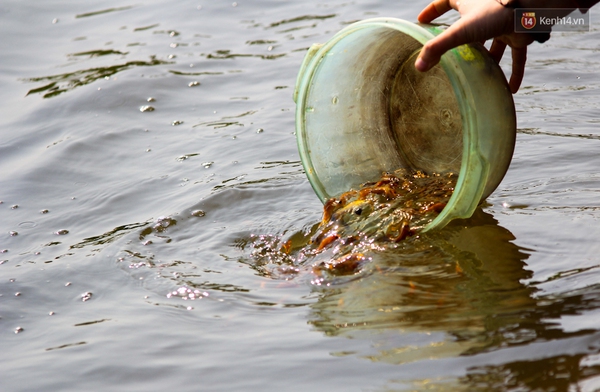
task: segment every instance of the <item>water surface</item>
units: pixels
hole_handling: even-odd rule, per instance
[[[401,3],[355,1],[297,2],[278,0],[189,2],[44,1],[30,4],[9,0],[0,4],[1,48],[0,91],[0,340],[2,348],[0,389],[9,391],[154,390],[212,391],[253,390],[427,391],[600,390],[600,265],[598,240],[600,179],[598,113],[600,109],[598,31],[555,34],[548,43],[531,45],[524,85],[515,97],[519,126],[515,156],[506,178],[472,219],[455,223],[437,233],[413,237],[397,246],[373,251],[370,261],[354,274],[316,279],[310,263],[292,262],[279,254],[281,243],[307,236],[319,221],[322,207],[306,180],[296,149],[292,95],[296,74],[306,50],[314,42],[323,42],[351,22],[381,15],[413,20],[427,2]]]

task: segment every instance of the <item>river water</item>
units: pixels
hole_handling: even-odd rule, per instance
[[[503,182],[471,220],[456,222],[439,232],[412,238],[395,247],[378,250],[357,273],[316,280],[309,265],[288,260],[278,249],[284,241],[306,237],[320,219],[322,206],[309,185],[300,163],[295,140],[293,86],[303,56],[312,42],[324,42],[350,22],[384,15],[413,21],[427,2],[242,0],[182,1],[3,1],[0,5],[2,66],[0,70],[0,327],[0,391],[164,391],[600,391],[600,136],[599,27],[592,22],[592,32],[554,34],[550,42],[531,45],[527,72],[520,92],[515,95],[519,132],[513,162]],[[453,22],[457,14],[449,14],[440,21]]]

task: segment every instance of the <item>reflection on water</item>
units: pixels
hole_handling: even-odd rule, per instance
[[[316,20],[322,20],[332,18],[336,16],[335,14],[329,14],[327,15],[306,15],[295,17],[290,19],[286,19],[271,23],[269,26],[271,28],[280,26],[285,24],[289,24],[298,22]]]
[[[118,73],[134,67],[144,67],[168,64],[170,63],[152,58],[148,61],[132,61],[117,65],[87,69],[61,74],[39,77],[34,77],[24,80],[27,82],[51,82],[39,87],[27,91],[27,95],[36,94],[43,94],[43,98],[50,98],[71,90],[75,88],[89,84],[99,79],[106,78]],[[72,56],[88,55],[92,57],[118,53],[122,55],[123,53],[111,51],[93,51],[89,52],[73,54]]]
[[[538,295],[536,286],[521,283],[532,276],[525,266],[531,251],[515,245],[513,233],[499,225],[491,215],[479,209],[471,219],[454,222],[441,231],[408,238],[399,244],[381,244],[369,254],[369,262],[353,275],[331,277],[327,280],[313,279],[313,288],[320,296],[311,306],[309,321],[315,328],[328,336],[337,336],[355,340],[366,339],[372,341],[371,350],[331,353],[337,356],[356,355],[373,361],[400,364],[449,357],[478,357],[500,350],[509,352],[506,363],[499,365],[470,366],[468,375],[456,380],[429,384],[431,390],[449,390],[489,391],[510,388],[534,388],[564,390],[573,383],[597,375],[600,371],[600,363],[589,360],[586,354],[598,352],[600,332],[596,327],[571,331],[561,328],[556,319],[600,307],[600,285],[558,295]],[[286,236],[255,236],[251,255],[254,267],[261,275],[279,279],[295,279],[302,270],[310,274],[315,260],[295,260],[280,249],[286,240]],[[554,355],[537,360],[520,359],[535,343],[561,341]],[[297,232],[287,236],[298,243],[302,237],[307,245],[310,232]]]
[[[243,54],[239,54],[233,53],[229,50],[219,50],[212,54],[208,54],[206,59],[216,59],[220,60],[227,59],[233,59],[239,57],[254,57],[259,58],[265,60],[274,60],[287,55],[285,54],[271,54],[267,55]]]
[[[132,6],[126,6],[122,7],[117,7],[99,10],[75,15],[75,18],[79,19],[80,18],[84,18],[101,15],[109,13],[121,11],[128,10],[132,8]]]
[[[597,385],[592,379],[600,373],[600,362],[597,356],[591,359],[585,354],[572,354],[554,355],[536,360],[526,360],[512,361],[502,365],[474,367],[467,376],[463,377],[460,382],[472,391],[517,390],[547,390],[564,391],[573,390],[571,386],[578,383],[583,387],[579,390],[598,391]],[[588,348],[589,352],[597,352],[600,348],[598,341],[600,334],[596,332],[583,344],[593,342]],[[581,342],[576,341],[571,344],[576,347]],[[549,334],[545,338],[558,338]]]
[[[383,337],[383,341],[378,343],[377,353],[367,354],[374,360],[398,363],[472,353],[535,339],[530,332],[515,327],[525,312],[536,307],[536,300],[532,298],[534,288],[525,286],[520,282],[532,275],[524,268],[528,253],[513,243],[514,238],[509,231],[499,226],[491,216],[480,210],[469,221],[455,222],[442,231],[410,237],[399,243],[380,243],[365,254],[370,261],[361,265],[360,271],[348,276],[330,276],[327,280],[320,277],[313,280],[315,289],[320,293],[319,300],[311,306],[310,323],[327,335],[354,338],[365,337],[365,331],[375,331]],[[263,236],[254,238],[252,255],[256,266],[266,275],[282,278],[290,278],[290,267],[309,271],[320,259],[293,258],[280,250],[285,238]],[[304,233],[295,233],[288,237],[305,238],[304,243],[310,242]],[[390,331],[402,332],[392,338]]]

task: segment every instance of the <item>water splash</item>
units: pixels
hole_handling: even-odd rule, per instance
[[[320,285],[326,277],[357,274],[363,265],[371,260],[372,253],[395,247],[400,242],[418,233],[442,211],[453,192],[457,177],[453,173],[442,175],[437,174],[427,175],[419,171],[414,172],[398,171],[394,173],[385,173],[379,181],[365,184],[359,189],[349,191],[329,200],[325,204],[321,222],[315,225],[307,232],[296,233],[288,238],[275,235],[254,235],[250,238],[252,258],[255,266],[260,268],[265,275],[289,278],[308,266],[317,277],[312,284]]]

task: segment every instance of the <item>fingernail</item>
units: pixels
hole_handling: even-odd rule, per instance
[[[423,60],[419,57],[416,61],[415,63],[415,67],[418,71],[423,72],[424,72],[428,70],[428,64]]]

